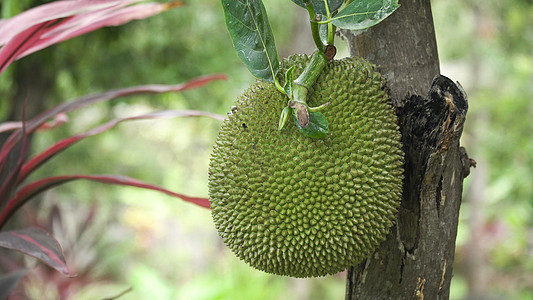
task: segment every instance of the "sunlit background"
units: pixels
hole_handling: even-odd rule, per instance
[[[468,93],[470,107],[462,143],[478,164],[466,180],[457,241],[457,251],[450,299],[467,299],[476,295],[486,299],[533,299],[533,1],[432,0],[433,12],[442,74],[460,82]],[[68,288],[73,299],[102,299],[128,291],[119,299],[344,299],[345,274],[313,279],[297,279],[271,275],[252,269],[233,256],[217,235],[208,210],[159,193],[134,188],[118,187],[80,181],[68,184],[46,193],[19,212],[17,224],[42,226],[49,229],[63,246],[69,263],[78,277],[67,279],[14,252],[0,252],[16,261],[36,266],[21,284],[32,299],[57,299],[59,288]],[[196,0],[162,14],[116,28],[106,28],[46,49],[14,63],[0,78],[0,117],[8,119],[14,99],[28,93],[42,96],[28,109],[30,114],[87,94],[116,88],[149,83],[176,84],[201,75],[225,72],[230,80],[212,83],[202,88],[182,93],[126,98],[92,106],[69,115],[69,123],[57,129],[37,134],[34,140],[34,153],[62,138],[89,130],[111,119],[166,109],[193,109],[225,114],[239,95],[254,79],[237,57],[225,28],[222,9],[218,0]],[[83,141],[44,166],[36,177],[66,174],[123,174],[191,196],[207,197],[207,173],[210,151],[221,122],[205,118],[166,119],[125,123],[110,131]],[[287,0],[264,0],[281,56],[314,51],[306,20],[306,12]],[[48,1],[12,0],[10,11],[1,10],[4,18],[28,8]]]

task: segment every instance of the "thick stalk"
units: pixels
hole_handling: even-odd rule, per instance
[[[307,96],[309,88],[315,83],[318,77],[324,68],[326,64],[327,60],[325,55],[323,51],[318,51],[313,54],[309,63],[301,74],[294,82],[295,84],[293,88],[293,100],[300,103],[307,104]]]
[[[319,50],[313,54],[311,60],[302,73],[294,82],[292,93],[292,99],[290,102],[289,107],[293,108],[293,112],[295,113],[298,124],[303,128],[307,127],[309,123],[309,111],[307,103],[307,98],[309,89],[316,81],[326,64],[327,60],[324,52]]]

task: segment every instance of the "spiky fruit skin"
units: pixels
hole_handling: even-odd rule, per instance
[[[383,89],[384,80],[371,64],[361,59],[351,58],[329,62],[310,92],[308,103],[311,107],[331,102],[323,112],[329,123],[329,133],[322,139],[309,138],[300,133],[291,120],[281,132],[277,128],[280,114],[287,103],[286,96],[277,91],[273,84],[262,82],[254,83],[236,103],[236,107],[224,122],[214,147],[209,169],[209,192],[214,223],[225,244],[240,258],[255,268],[271,273],[296,277],[314,277],[337,273],[359,262],[373,252],[389,231],[394,222],[402,191],[403,163],[399,131],[389,97]],[[296,77],[303,69],[309,58],[303,56],[293,56],[282,64],[286,68],[296,64]]]

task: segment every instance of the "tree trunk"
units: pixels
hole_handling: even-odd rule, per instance
[[[400,0],[401,7],[386,20],[374,27],[357,35],[349,31],[342,31],[343,38],[348,42],[351,53],[372,61],[386,78],[398,116],[405,153],[405,173],[403,197],[399,211],[397,223],[375,253],[360,264],[349,269],[347,276],[346,299],[448,299],[453,266],[457,228],[463,181],[474,162],[468,158],[465,149],[459,146],[459,142],[467,109],[466,95],[462,88],[440,74],[431,9],[429,0]]]
[[[7,100],[4,100],[7,104],[8,113],[5,120],[0,120],[0,122],[9,121],[19,121],[23,119],[28,120],[45,110],[46,106],[45,103],[53,88],[55,81],[55,70],[51,62],[53,58],[52,53],[50,49],[45,49],[38,53],[24,58],[14,63],[9,68],[13,69],[12,81],[14,82],[13,87],[13,92],[6,96]],[[0,134],[0,146],[1,146],[12,132],[4,132]]]

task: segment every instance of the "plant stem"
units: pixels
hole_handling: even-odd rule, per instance
[[[325,48],[325,46],[320,39],[319,28],[316,18],[316,15],[313,7],[310,1],[306,1],[306,6],[309,13],[310,21],[310,25],[313,38],[319,52],[323,52]]]
[[[307,104],[307,96],[309,88],[315,83],[318,77],[321,73],[326,64],[327,60],[325,55],[323,51],[319,50],[313,54],[309,63],[304,70],[300,75],[294,82],[293,93],[293,100],[297,102]]]
[[[307,98],[309,90],[323,70],[328,60],[327,59],[323,51],[319,50],[313,54],[309,63],[301,74],[294,82],[292,93],[292,100],[290,101],[288,106],[293,109],[293,112],[296,117],[296,121],[301,128],[306,128],[310,121],[309,108],[307,104]],[[323,107],[313,108],[311,109],[322,109]]]
[[[334,45],[334,39],[336,28],[335,24],[334,26],[331,22],[329,23],[328,24],[328,44],[330,45]]]
[[[328,29],[328,38],[327,42],[329,45],[333,45],[334,43],[334,34],[336,27],[330,22],[327,23]],[[330,20],[332,16],[331,14],[327,0],[324,0],[324,4],[326,9],[327,19]]]

